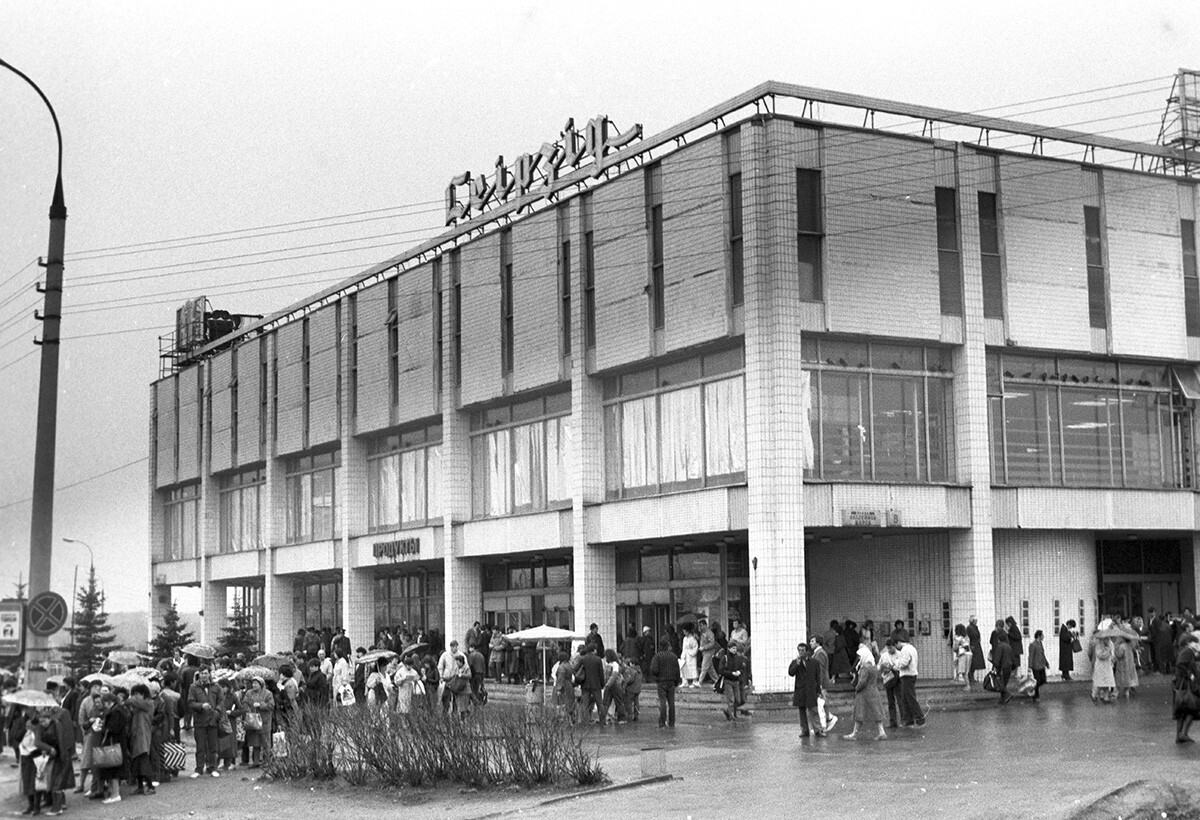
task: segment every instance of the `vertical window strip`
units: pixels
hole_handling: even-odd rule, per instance
[[[510,228],[500,234],[500,246],[501,268],[500,272],[502,333],[501,338],[501,375],[510,375],[513,370],[514,353],[513,280],[512,249],[512,233]]]
[[[435,393],[440,396],[442,391],[443,381],[444,331],[443,324],[442,257],[437,257],[432,263],[432,285],[434,308],[434,344],[435,356],[434,371]]]
[[[238,404],[239,393],[238,374],[238,354],[239,348],[235,346],[231,349],[230,358],[231,375],[230,388],[230,452],[231,464],[238,464],[238,427],[239,423]]]
[[[653,327],[656,331],[665,327],[665,285],[662,189],[662,168],[660,164],[656,164],[646,169],[646,196],[647,218],[650,241],[651,280],[650,284],[651,314]]]
[[[452,309],[454,356],[453,363],[455,383],[455,387],[461,387],[462,379],[462,294],[461,271],[461,250],[456,248],[450,252],[451,277],[453,290],[453,298]]]
[[[563,357],[569,357],[572,351],[571,340],[572,329],[571,316],[571,243],[569,238],[563,238],[560,247],[560,312],[561,346]]]
[[[961,316],[963,311],[962,302],[962,282],[958,218],[957,190],[953,188],[935,187],[935,201],[937,228],[937,242],[939,265],[939,290],[941,310],[942,315]]]
[[[302,410],[302,416],[303,446],[307,448],[310,422],[311,380],[311,360],[310,319],[305,317],[302,321],[302,397],[303,401]]]
[[[731,303],[734,307],[744,305],[744,264],[743,231],[742,174],[738,172],[729,175],[730,238],[729,242],[730,264],[730,281]]]
[[[348,297],[349,351],[349,415],[352,431],[357,415],[358,389],[358,309],[358,293],[353,293]]]
[[[586,347],[593,350],[596,345],[596,307],[594,234],[590,227],[590,218],[584,233],[584,285],[585,335]],[[586,200],[590,203],[590,194]]]
[[[1184,281],[1185,319],[1187,336],[1200,338],[1200,274],[1198,274],[1195,220],[1181,219],[1180,226]]]
[[[821,171],[812,169],[796,169],[797,222],[797,240],[800,295],[802,300],[818,302],[823,301],[823,248],[824,236],[821,179]]]
[[[1102,220],[1100,208],[1095,206],[1084,206],[1085,239],[1086,251],[1089,319],[1092,328],[1103,329],[1108,328],[1106,302],[1106,278],[1104,265]]]
[[[398,283],[397,278],[387,279],[387,291],[386,295],[388,312],[386,323],[386,328],[388,343],[388,356],[389,402],[394,419],[399,401],[399,352],[398,311],[397,297]]]
[[[978,195],[980,246],[983,292],[983,311],[986,318],[1004,318],[1004,292],[1003,271],[999,230],[999,217],[997,203],[997,197],[995,193],[980,191]]]

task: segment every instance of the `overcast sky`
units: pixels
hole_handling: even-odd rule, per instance
[[[176,306],[195,294],[233,312],[268,313],[439,232],[445,183],[462,169],[487,169],[499,153],[509,158],[556,138],[566,119],[608,114],[620,128],[637,121],[653,134],[768,79],[959,110],[980,111],[1153,142],[1175,70],[1200,64],[1200,17],[1193,2],[998,3],[981,12],[964,3],[672,3],[484,3],[408,4],[298,3],[184,4],[8,1],[0,5],[0,56],[34,78],[55,106],[63,131],[68,218],[58,437],[53,588],[68,597],[75,563],[87,567],[87,550],[60,542],[65,535],[93,545],[111,610],[145,609],[148,591],[148,394],[158,374],[158,336],[171,328]],[[11,594],[19,573],[27,573],[37,387],[35,259],[46,251],[55,154],[51,121],[36,94],[13,75],[0,70],[0,598]],[[304,221],[253,239],[224,233]]]

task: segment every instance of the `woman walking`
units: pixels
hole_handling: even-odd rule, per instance
[[[682,668],[683,686],[690,688],[699,688],[698,679],[699,675],[697,658],[699,653],[699,642],[691,625],[686,625],[684,629],[684,636],[682,644],[682,656],[683,664]]]
[[[954,626],[954,636],[952,644],[952,649],[955,666],[955,681],[963,683],[969,692],[970,688],[968,680],[973,654],[965,626],[961,623]]]
[[[47,727],[50,722],[47,715],[39,715],[35,708],[25,708],[21,738],[18,742],[20,794],[28,798],[28,807],[22,814],[39,814],[42,797],[47,789],[38,789],[39,774],[45,785],[44,769],[53,765],[54,746],[47,741]],[[23,709],[19,705],[13,709]]]
[[[1178,639],[1174,686],[1174,705],[1173,716],[1177,724],[1176,743],[1182,744],[1195,742],[1188,733],[1193,722],[1200,715],[1200,698],[1197,662],[1198,639],[1193,633],[1183,632]]]
[[[854,681],[855,694],[853,716],[854,725],[852,731],[842,737],[849,740],[855,739],[860,729],[865,725],[873,727],[876,741],[886,739],[886,733],[883,726],[884,714],[882,697],[879,690],[880,676],[879,668],[875,665],[873,653],[863,644],[857,654],[856,675]]]
[[[1100,623],[1089,644],[1089,651],[1093,664],[1093,671],[1091,697],[1094,703],[1111,703],[1113,699],[1113,692],[1115,688],[1113,640],[1111,636],[1111,621],[1106,619]]]
[[[574,684],[574,669],[570,662],[570,656],[565,651],[559,651],[557,659],[557,663],[554,668],[553,699],[554,704],[559,714],[569,718],[573,723],[576,716],[576,704]]]
[[[1074,670],[1074,654],[1078,650],[1078,640],[1076,632],[1076,622],[1072,619],[1061,626],[1059,632],[1059,668],[1063,681],[1069,681]]]

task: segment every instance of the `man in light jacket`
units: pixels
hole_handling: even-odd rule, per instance
[[[713,665],[713,660],[718,647],[715,637],[706,620],[701,620],[698,625],[699,629],[699,650],[701,654],[701,666],[699,680],[700,685],[706,683],[710,677],[714,683],[719,676]]]
[[[453,693],[445,686],[449,680],[458,674],[457,657],[461,655],[466,662],[466,657],[459,650],[459,644],[457,640],[452,640],[447,649],[443,652],[438,661],[437,667],[439,679],[439,691],[440,701],[444,710],[448,712],[453,704]]]
[[[901,721],[904,726],[909,728],[925,726],[925,715],[918,702],[915,693],[915,686],[918,675],[918,652],[910,642],[907,630],[899,629],[893,635],[898,650],[892,666],[899,673],[900,703]]]

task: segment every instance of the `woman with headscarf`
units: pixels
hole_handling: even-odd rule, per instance
[[[242,696],[243,721],[246,733],[245,742],[250,751],[250,768],[257,768],[261,765],[266,741],[271,737],[272,723],[272,715],[275,705],[273,694],[266,688],[264,678],[255,675],[251,680],[250,688]]]
[[[1193,721],[1200,716],[1200,676],[1197,661],[1200,638],[1189,632],[1185,632],[1180,635],[1176,645],[1177,650],[1175,668],[1173,716],[1177,724],[1176,743],[1182,744],[1194,742],[1189,733]]]
[[[1128,701],[1140,683],[1137,670],[1137,648],[1138,638],[1132,627],[1122,627],[1122,631],[1126,636],[1114,639],[1114,676],[1117,699],[1123,695]]]
[[[1101,622],[1089,642],[1088,651],[1093,663],[1093,671],[1091,697],[1094,703],[1111,703],[1113,699],[1113,692],[1115,688],[1113,639],[1109,636],[1113,621],[1106,619]]]
[[[879,690],[880,672],[875,662],[874,655],[866,645],[860,645],[856,655],[854,687],[855,691],[853,717],[854,725],[852,731],[842,737],[852,740],[856,738],[861,727],[868,725],[874,728],[876,741],[886,739],[886,733],[883,726],[884,712],[882,697]]]
[[[699,676],[698,667],[699,642],[692,625],[688,624],[683,627],[684,637],[682,643],[682,665],[681,672],[683,679],[683,686],[690,688],[699,688],[700,684],[697,680]],[[616,662],[615,656],[613,662]]]
[[[39,714],[35,708],[27,707],[23,714],[24,719],[21,738],[18,742],[20,794],[27,797],[28,807],[22,814],[39,814],[42,798],[48,794],[48,789],[38,789],[39,776],[49,767],[53,765],[56,752],[52,737],[48,737],[52,723],[47,714]],[[42,779],[44,785],[45,779],[43,774]],[[15,709],[23,708],[15,705]]]
[[[415,689],[420,684],[420,673],[417,668],[416,654],[410,654],[405,659],[396,669],[392,677],[395,685],[395,709],[402,714],[410,714],[412,707],[412,701]]]
[[[155,794],[153,767],[151,759],[152,719],[155,705],[150,696],[150,689],[144,684],[135,684],[131,688],[128,706],[131,719],[129,729],[130,777],[137,787],[135,794]]]

